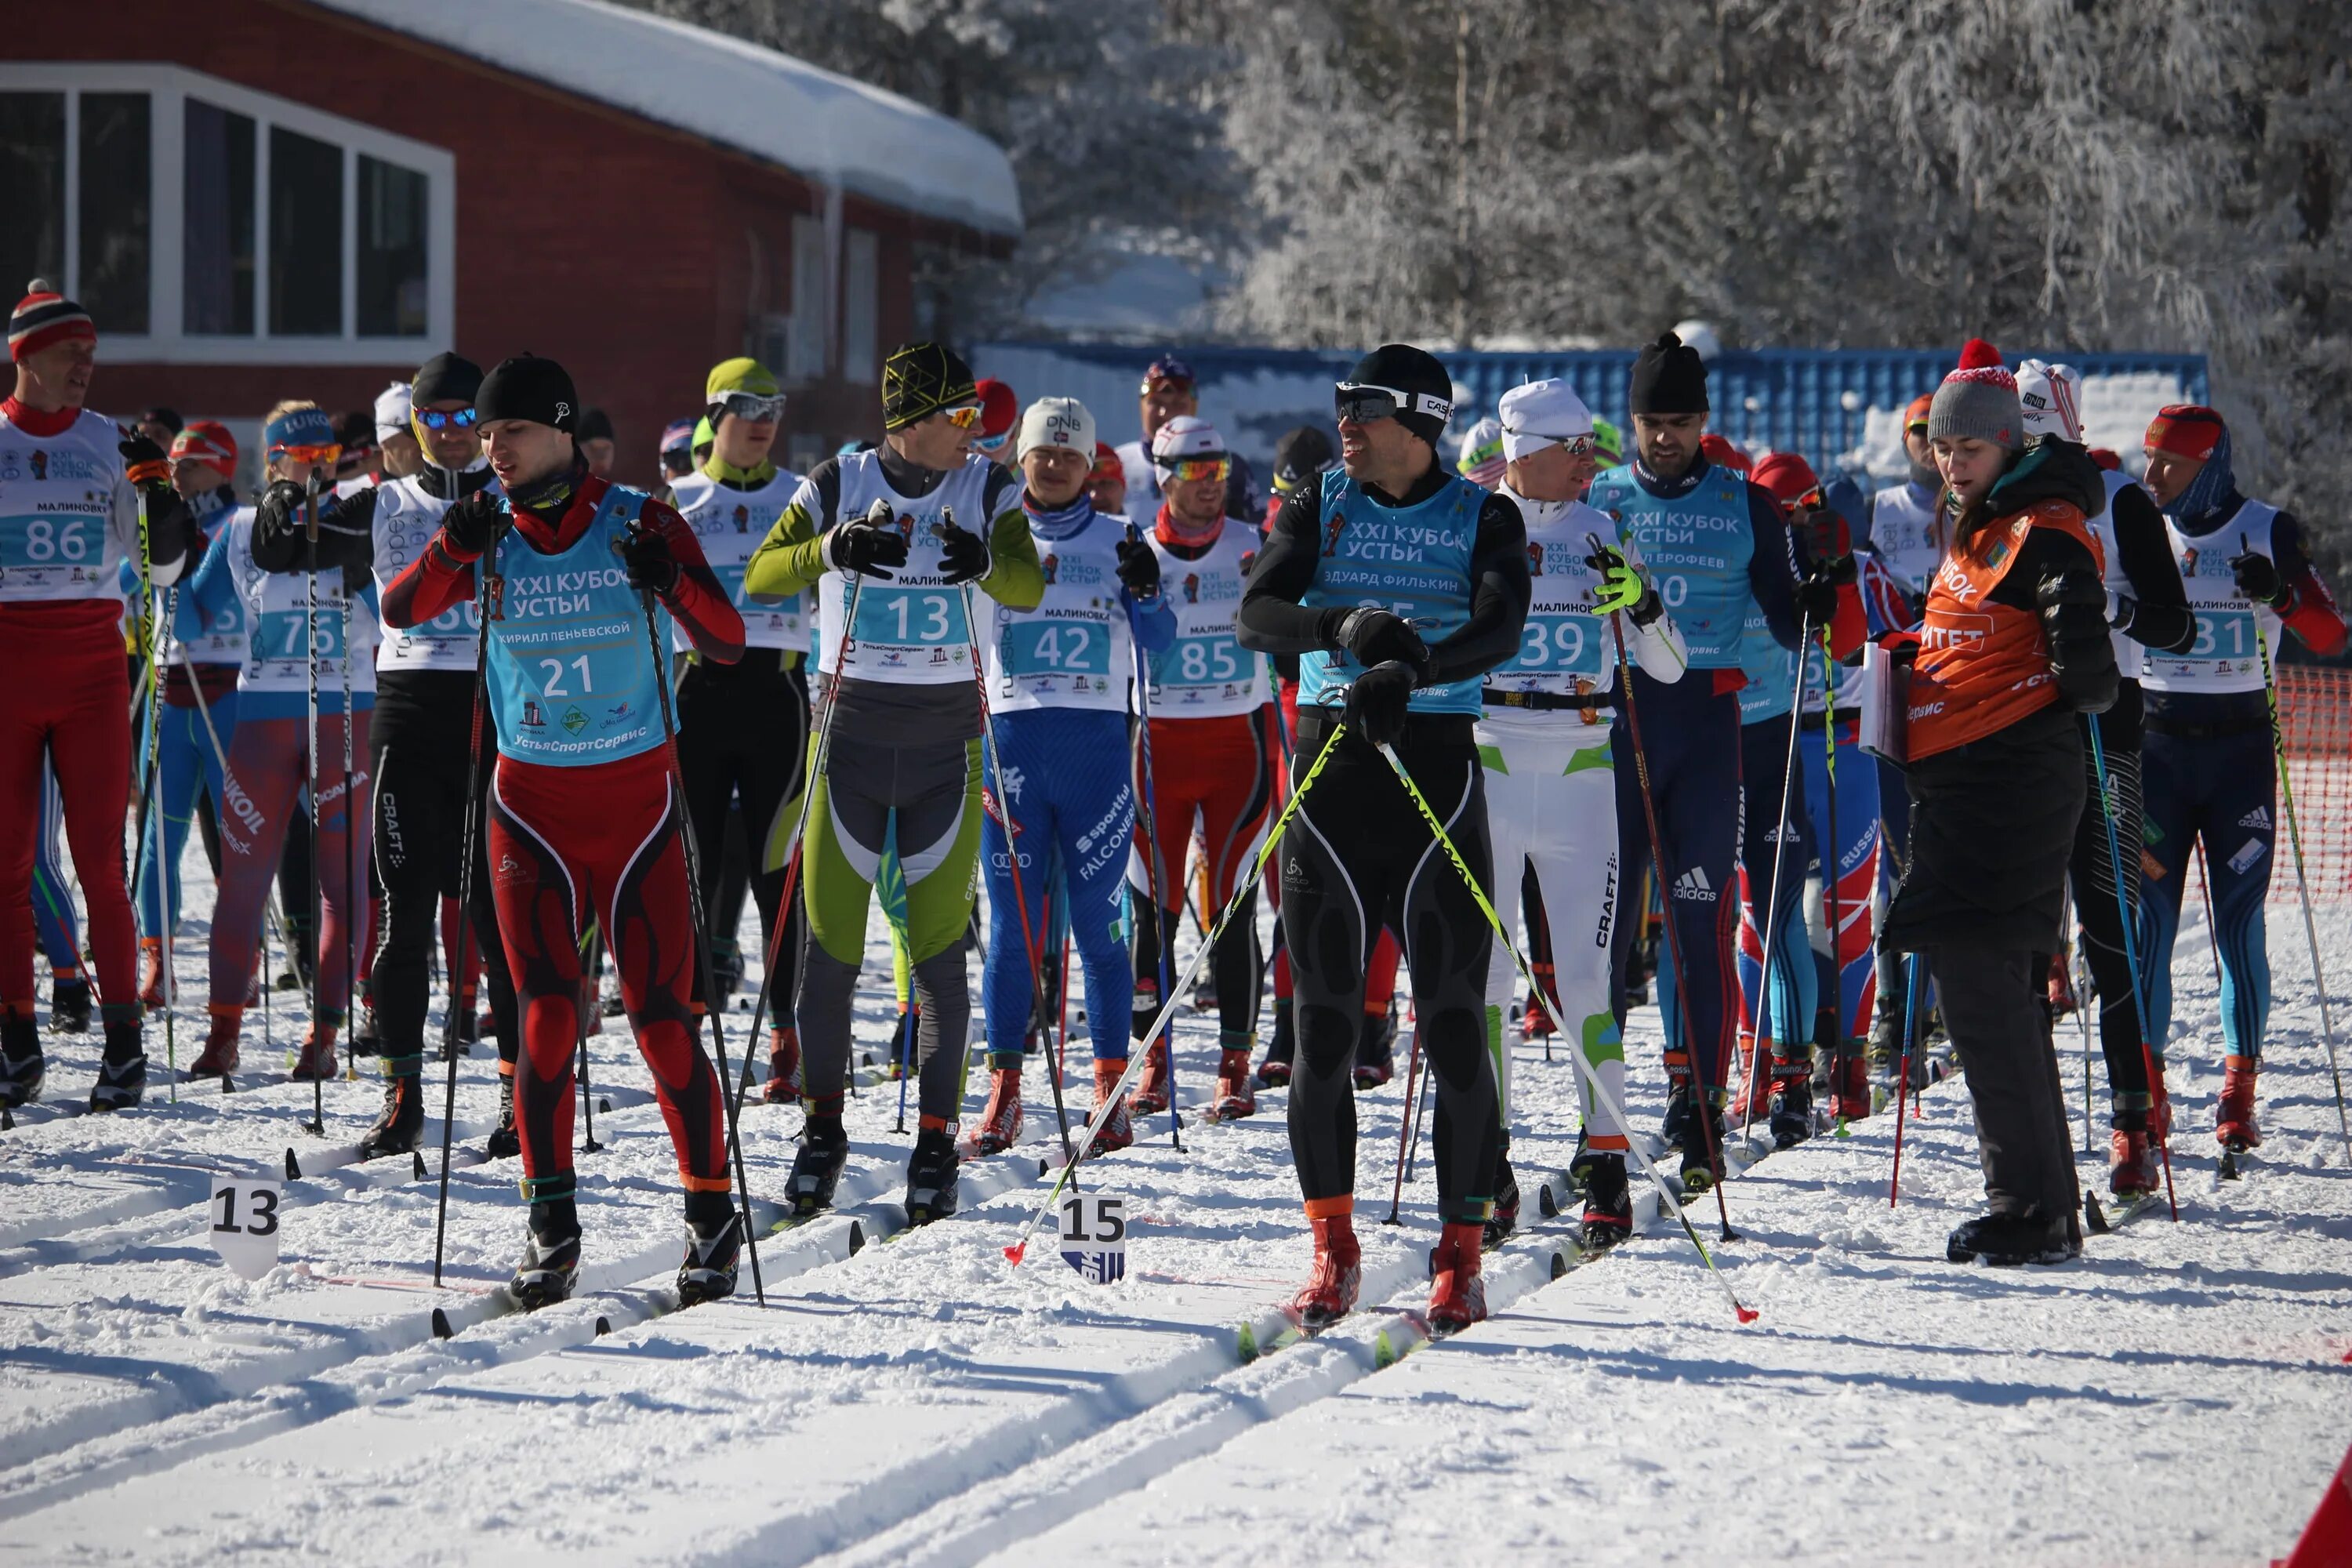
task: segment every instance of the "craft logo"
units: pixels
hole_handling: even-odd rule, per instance
[[[1531,575],[1539,576],[1544,575],[1544,560],[1545,547],[1541,542],[1530,542],[1527,546]]]
[[[522,727],[535,729],[543,728],[545,721],[542,711],[535,700],[526,700],[523,705],[521,722]]]
[[[736,531],[740,534],[747,534],[750,514],[747,506],[738,505],[733,509],[732,517]]]
[[[589,718],[577,705],[567,707],[560,721],[568,733],[576,736],[589,724]]]
[[[1058,554],[1049,553],[1043,560],[1044,581],[1048,587],[1056,584],[1059,565]]]

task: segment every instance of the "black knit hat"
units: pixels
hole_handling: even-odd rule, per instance
[[[942,409],[978,401],[975,381],[969,365],[950,349],[936,342],[923,341],[900,345],[890,353],[882,370],[882,401],[886,429],[896,430],[914,424]]]
[[[425,362],[416,372],[412,387],[412,405],[419,409],[438,402],[474,402],[485,379],[478,366],[454,353],[443,353]]]
[[[1407,344],[1389,342],[1360,358],[1346,380],[1349,384],[1377,386],[1435,400],[1450,411],[1454,395],[1452,378],[1441,363],[1427,352]],[[1407,430],[1435,447],[1451,416],[1440,416],[1416,407],[1395,416]]]
[[[1335,455],[1329,437],[1318,426],[1301,426],[1286,434],[1276,444],[1274,458],[1273,483],[1277,493],[1286,495],[1313,481],[1331,462]]]
[[[580,440],[604,439],[611,440],[615,438],[614,426],[608,414],[600,407],[590,406],[582,411],[576,435]]]
[[[1668,331],[1640,351],[1630,376],[1629,405],[1635,415],[1678,415],[1708,412],[1706,363],[1696,350],[1683,343],[1674,332]]]
[[[521,420],[547,425],[562,432],[577,434],[581,411],[571,376],[558,363],[526,353],[501,361],[480,384],[474,399],[478,422],[484,425],[501,420]]]

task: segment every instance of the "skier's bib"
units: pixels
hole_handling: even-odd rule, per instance
[[[269,573],[255,564],[252,553],[253,510],[241,507],[218,544],[243,606],[248,637],[239,684],[241,692],[307,692],[313,646],[320,664],[319,687],[322,707],[340,707],[345,650],[345,593],[341,570],[324,568],[316,576],[316,615],[310,612],[311,574],[304,572]],[[376,688],[373,653],[378,632],[372,586],[350,602],[351,686],[354,693],[373,693]]]
[[[1874,497],[1869,525],[1870,541],[1915,602],[1921,600],[1929,588],[1948,542],[1948,523],[1940,515],[1938,492],[1926,493],[1908,482],[1879,490]]]
[[[2267,558],[2273,555],[2272,531],[2278,509],[2249,499],[2225,525],[2203,536],[2185,535],[2168,514],[2167,530],[2196,624],[2196,641],[2185,656],[2147,650],[2142,680],[2148,689],[2163,691],[2225,693],[2261,690],[2265,683],[2256,632],[2275,645],[2283,630],[2279,616],[2266,605],[2256,605],[2237,592],[2230,559],[2248,550]]]
[[[745,646],[805,651],[808,645],[804,595],[797,594],[772,604],[747,600],[742,587],[749,559],[790,502],[800,480],[781,468],[765,487],[751,490],[734,489],[697,471],[676,480],[672,487],[673,504],[695,532],[707,562],[741,616],[745,628]],[[678,629],[675,646],[678,651],[691,651],[691,641]]]
[[[887,581],[869,577],[856,580],[854,622],[845,659],[842,649],[843,622],[852,593],[852,574],[829,571],[818,584],[820,670],[840,668],[849,677],[905,684],[945,684],[973,679],[969,660],[972,633],[965,615],[966,587],[946,584],[941,547],[934,531],[950,511],[961,528],[985,536],[991,521],[986,514],[986,487],[992,465],[975,455],[920,500],[903,497],[890,488],[876,454],[869,452],[841,458],[838,521],[860,520],[877,499],[888,505],[908,546],[908,561]]]
[[[1573,696],[1612,689],[1615,675],[1614,654],[1606,621],[1592,609],[1601,577],[1588,563],[1595,540],[1618,547],[1621,536],[1616,523],[1605,514],[1580,501],[1556,506],[1527,500],[1503,490],[1518,506],[1527,530],[1531,599],[1518,650],[1511,661],[1487,672],[1482,680],[1486,690]],[[1628,551],[1629,559],[1638,563],[1638,554]]]
[[[1745,479],[1721,468],[1706,474],[1689,493],[1669,500],[1653,496],[1635,480],[1630,465],[1606,470],[1595,480],[1588,498],[1592,506],[1611,515],[1642,551],[1664,601],[1685,638],[1691,668],[1741,668],[1745,622],[1754,598],[1748,574],[1755,544]]]
[[[1132,671],[1130,629],[1116,569],[1120,521],[1097,515],[1066,538],[1035,538],[1045,584],[1041,602],[1032,610],[1012,610],[982,598],[983,658],[991,708],[1001,712],[1042,708],[1072,708],[1124,711]]]
[[[1202,718],[1247,714],[1273,700],[1265,658],[1239,645],[1234,624],[1245,580],[1263,541],[1255,528],[1227,519],[1215,542],[1197,558],[1189,559],[1171,551],[1155,533],[1150,539],[1161,570],[1163,592],[1178,624],[1174,642],[1150,658],[1151,711],[1155,718]]]
[[[100,415],[85,411],[68,428],[55,437],[34,437],[0,416],[0,602],[61,601],[98,598],[120,599],[117,572],[123,557],[110,527],[118,506],[132,508],[114,425]]]
[[[663,745],[658,684],[667,675],[656,663],[642,598],[627,583],[625,569],[614,548],[650,499],[641,490],[614,485],[579,540],[559,554],[542,555],[509,531],[499,546],[497,568],[504,574],[503,617],[490,621],[488,687],[501,754],[531,763],[579,767],[634,756]],[[656,606],[656,632],[666,637],[670,617]]]
[[[373,517],[373,574],[380,597],[393,581],[420,556],[439,531],[444,515],[454,502],[428,494],[416,476],[380,485]],[[477,601],[469,599],[420,626],[387,630],[375,656],[378,669],[444,669],[471,671],[476,666],[480,612]]]
[[[168,662],[175,667],[184,664],[243,665],[248,654],[248,633],[243,603],[232,596],[209,618],[187,585],[200,563],[193,558],[181,574]],[[224,503],[200,522],[207,543],[219,536],[239,514],[250,516],[250,510]],[[126,561],[118,573],[127,597],[135,601],[139,582],[133,564]],[[169,588],[153,591],[158,615],[173,594]],[[158,666],[166,663],[166,651],[160,639],[152,651]]]
[[[1300,601],[1308,607],[1383,607],[1413,623],[1425,643],[1435,644],[1463,626],[1469,617],[1470,566],[1479,514],[1489,492],[1458,476],[1449,476],[1433,495],[1409,508],[1389,508],[1374,502],[1342,471],[1323,474],[1318,511],[1323,537],[1315,580]],[[1300,703],[1332,708],[1343,705],[1343,688],[1366,668],[1350,654],[1318,651],[1300,657]],[[1479,714],[1483,710],[1480,677],[1413,689],[1408,706],[1413,712]]]

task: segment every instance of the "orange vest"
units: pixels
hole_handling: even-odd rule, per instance
[[[2053,527],[2084,544],[2103,571],[2103,554],[2077,507],[2053,500],[1979,529],[1966,550],[1956,544],[1943,556],[1927,595],[1909,692],[1907,756],[1915,761],[1973,742],[2010,725],[2059,700],[2039,614],[1993,602],[1992,594],[2019,559],[2031,529]]]

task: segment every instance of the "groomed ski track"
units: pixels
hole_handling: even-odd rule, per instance
[[[1906,1131],[1903,1205],[1886,1208],[1892,1113],[1759,1162],[1727,1189],[1738,1241],[1719,1243],[1712,1197],[1691,1215],[1759,1323],[1741,1329],[1674,1225],[1647,1205],[1633,1243],[1570,1270],[1575,1199],[1544,1219],[1535,1190],[1573,1151],[1572,1069],[1517,1047],[1514,1087],[1523,1228],[1489,1263],[1491,1322],[1432,1346],[1417,1321],[1434,1226],[1426,1146],[1398,1227],[1383,1227],[1404,1075],[1360,1099],[1364,1308],[1321,1339],[1274,1347],[1307,1256],[1276,1090],[1245,1122],[1166,1131],[1080,1174],[1130,1202],[1129,1279],[1086,1285],[1039,1236],[1018,1271],[1000,1251],[1045,1192],[1040,1163],[1057,1147],[1042,1063],[1030,1066],[1028,1138],[1012,1155],[966,1163],[962,1214],[894,1240],[904,1157],[893,1083],[870,1084],[849,1110],[854,1145],[838,1215],[761,1238],[768,1296],[676,1311],[677,1178],[665,1131],[619,1020],[593,1041],[601,1152],[579,1157],[587,1267],[575,1301],[525,1318],[497,1296],[520,1237],[516,1164],[478,1160],[493,1102],[488,1047],[462,1067],[446,1290],[430,1289],[435,1185],[404,1161],[350,1162],[379,1093],[372,1079],[327,1086],[327,1138],[308,1136],[309,1086],[188,1087],[131,1116],[27,1118],[0,1148],[0,1563],[1705,1563],[1759,1551],[1823,1563],[2258,1563],[2284,1552],[2352,1436],[2352,1196],[2306,968],[2274,920],[2275,1017],[2263,1093],[2267,1142],[2232,1184],[2217,1180],[2209,1125],[2221,1053],[2203,932],[2191,919],[2176,958],[2175,1165],[2184,1223],[2147,1214],[2061,1269],[1999,1272],[1945,1264],[1941,1239],[1980,1195],[1962,1086],[1937,1085]],[[212,1170],[279,1174],[290,1146],[305,1175],[287,1184],[281,1267],[252,1286],[222,1268],[205,1236]],[[743,1121],[754,1194],[780,1193],[799,1112],[752,1103]],[[1656,1125],[1655,1012],[1638,1011],[1628,1048],[1636,1123]],[[1209,1089],[1214,1019],[1181,1016],[1178,1079],[1189,1110]],[[96,1042],[50,1037],[52,1101],[86,1089]],[[893,1014],[877,994],[860,1000],[860,1048],[884,1055]],[[2081,1037],[2069,1019],[2059,1036],[2071,1094],[2081,1095]],[[2104,1089],[2084,1179],[2105,1181]],[[183,984],[198,984],[202,930],[179,942]],[[2352,973],[2340,911],[2329,911],[2329,963]]]

